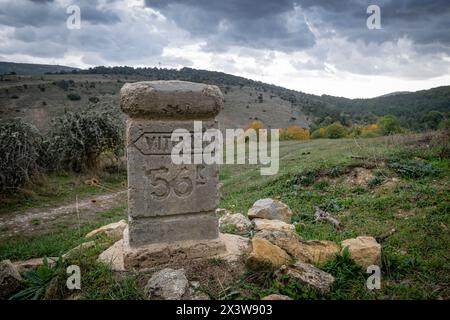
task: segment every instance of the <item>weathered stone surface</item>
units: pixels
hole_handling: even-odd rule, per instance
[[[340,250],[339,246],[335,242],[324,240],[310,240],[306,241],[300,241],[300,249],[296,255],[294,255],[298,260],[309,263],[317,264],[321,265],[335,258],[336,254],[338,254]]]
[[[313,266],[313,265],[297,261],[295,264],[289,266],[285,265],[281,266],[275,273],[275,275],[278,281],[282,282],[287,281],[283,279],[286,277],[291,281],[297,282],[301,286],[305,286],[311,289],[313,289],[323,294],[329,293],[334,280],[333,276]]]
[[[218,256],[230,263],[241,262],[243,257],[249,254],[251,250],[251,242],[248,238],[237,235],[229,234],[220,234],[220,239],[226,248],[226,252]]]
[[[289,223],[291,222],[292,212],[289,207],[285,204],[278,200],[268,198],[264,199],[261,199],[255,202],[252,207],[248,211],[248,217],[251,219],[257,218],[273,220],[280,220]]]
[[[317,264],[323,264],[330,260],[332,260],[339,251],[339,246],[335,243],[331,241],[320,240],[309,240],[307,241],[301,240],[295,231],[275,230],[269,230],[262,230],[256,233],[254,237],[258,238],[262,238],[267,240],[286,251],[289,254],[298,260],[303,262]]]
[[[208,213],[185,214],[177,216],[137,219],[130,219],[128,228],[129,230],[129,244],[134,247],[148,244],[189,240],[213,240],[218,238],[218,220],[214,215],[212,211]]]
[[[231,212],[226,209],[222,208],[217,208],[215,211],[215,215],[220,218],[221,217],[227,214],[231,214]]]
[[[252,224],[250,220],[246,217],[240,213],[236,213],[232,214],[228,213],[224,215],[219,219],[219,228],[224,232],[229,229],[235,229],[236,233],[241,234],[247,233],[252,227]]]
[[[185,273],[183,269],[174,270],[169,268],[166,268],[152,275],[144,289],[145,294],[147,299],[158,300],[180,300],[186,293],[189,287],[189,282],[185,275]]]
[[[289,255],[282,249],[272,244],[267,240],[260,238],[252,238],[252,250],[246,261],[248,268],[255,270],[267,268],[277,268],[283,265],[288,263],[290,259]]]
[[[174,80],[172,81],[150,81],[130,83],[126,83],[122,88],[120,94],[120,104],[123,111],[131,117],[140,117],[174,119],[179,119],[188,118],[192,119],[211,118],[216,116],[223,107],[223,96],[218,86]]]
[[[371,265],[381,265],[381,245],[376,242],[375,238],[367,236],[358,236],[360,237],[349,239],[344,240],[341,242],[342,250],[348,247],[348,251],[351,258],[359,265],[365,269]]]
[[[119,240],[99,255],[98,260],[100,262],[110,264],[113,271],[126,271],[124,259],[126,255],[127,263],[127,268],[144,269],[151,269],[157,266],[164,265],[168,267],[175,266],[185,261],[185,257],[191,260],[202,259],[208,259],[214,257],[222,259],[229,263],[237,264],[235,263],[243,264],[243,257],[249,253],[251,248],[251,243],[249,239],[238,235],[226,234],[220,234],[219,241],[212,241],[212,243],[206,243],[194,241],[185,244],[179,243],[175,243],[163,245],[156,245],[144,246],[138,249],[131,249],[124,245],[124,240]],[[181,253],[181,257],[170,257],[175,252]]]
[[[121,90],[121,108],[128,115],[127,124],[128,192],[129,236],[126,244],[133,248],[154,244],[187,241],[218,240],[218,220],[215,214],[219,198],[218,189],[218,165],[194,164],[174,164],[171,158],[172,147],[179,142],[170,140],[172,132],[177,129],[184,129],[191,133],[192,141],[194,134],[194,120],[202,120],[202,130],[217,128],[218,124],[214,119],[223,106],[223,96],[216,86],[178,81],[156,81],[127,84]],[[191,143],[191,156],[200,155],[203,147]]]
[[[260,299],[263,300],[294,300],[289,297],[284,295],[278,294],[271,294],[267,296],[266,296]]]
[[[120,220],[120,221],[103,226],[94,230],[90,232],[86,235],[86,238],[91,238],[99,234],[104,234],[110,239],[114,241],[117,241],[123,238],[123,232],[124,230],[127,226],[127,222],[124,220]]]
[[[70,259],[81,254],[86,250],[95,246],[95,241],[87,241],[89,242],[85,242],[71,249],[62,256],[63,259]]]
[[[254,225],[254,229],[257,231],[265,230],[280,231],[295,231],[295,226],[291,224],[288,224],[282,221],[278,220],[272,220],[256,218],[252,220],[252,221]]]
[[[18,271],[15,267],[10,260],[4,260],[0,262],[0,300],[7,299],[19,289],[21,285],[22,279]]]
[[[112,270],[115,271],[125,271],[124,262],[124,255],[123,257],[124,252],[123,247],[124,243],[123,239],[116,241],[111,247],[110,247],[101,253],[98,258],[97,261],[105,263],[110,265]]]
[[[166,266],[177,265],[188,260],[194,260],[207,258],[220,255],[226,253],[226,246],[221,238],[206,240],[192,240],[155,243],[132,248],[127,240],[128,236],[128,228],[124,233],[124,265],[126,269],[151,269],[157,266]]]
[[[29,269],[34,270],[38,268],[40,266],[44,265],[44,258],[35,258],[31,259],[22,261],[14,261],[13,264],[18,271],[21,272]],[[51,257],[47,258],[47,262],[51,268],[55,264],[58,259],[57,257]]]

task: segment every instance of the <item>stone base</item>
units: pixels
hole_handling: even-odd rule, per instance
[[[114,271],[141,270],[149,270],[167,267],[181,267],[191,261],[216,258],[222,259],[230,263],[235,263],[239,261],[241,257],[249,252],[250,243],[248,239],[240,236],[228,234],[220,234],[218,239],[210,240],[196,240],[167,243],[154,244],[143,246],[136,248],[131,248],[127,245],[127,241],[123,239],[118,241],[100,255],[98,260],[105,263],[109,263]]]
[[[151,269],[155,267],[177,265],[183,262],[188,261],[205,258],[210,258],[226,252],[225,244],[219,238],[212,240],[194,240],[165,243],[152,244],[133,248],[128,246],[126,240],[124,243],[123,255],[124,259],[124,265],[125,269],[134,269],[138,270],[147,269]]]

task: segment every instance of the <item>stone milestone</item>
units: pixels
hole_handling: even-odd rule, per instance
[[[152,259],[159,260],[151,255],[155,251],[157,256],[172,250],[188,257],[190,248],[195,247],[193,258],[210,253],[215,254],[225,249],[218,235],[218,219],[215,214],[219,200],[218,187],[218,164],[194,164],[194,160],[187,164],[174,164],[171,158],[172,147],[179,142],[171,139],[172,132],[177,129],[184,129],[190,132],[193,141],[194,121],[202,121],[202,130],[219,127],[215,118],[223,107],[223,97],[218,87],[210,85],[180,81],[151,81],[125,84],[120,93],[121,108],[127,115],[127,135],[126,146],[128,162],[128,229],[125,233],[124,245],[129,249],[125,254],[125,263],[137,268],[145,256],[147,268]],[[202,152],[202,146],[195,146],[192,142],[191,157]]]

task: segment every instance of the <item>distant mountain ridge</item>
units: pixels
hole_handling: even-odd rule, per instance
[[[4,75],[13,73],[19,75],[36,75],[48,73],[70,72],[73,70],[79,70],[79,68],[58,65],[38,64],[20,63],[8,62],[4,62],[0,61],[0,75]]]
[[[77,108],[83,104],[90,105],[88,98],[97,99],[107,107],[112,105],[117,106],[117,94],[124,82],[159,80],[180,80],[219,85],[224,94],[226,110],[222,122],[229,127],[237,126],[242,127],[254,120],[261,120],[269,127],[284,127],[295,125],[313,129],[325,126],[337,121],[345,125],[375,123],[378,117],[391,113],[400,119],[402,126],[414,130],[425,130],[430,128],[425,123],[430,114],[440,113],[442,117],[449,117],[450,107],[450,86],[445,86],[413,92],[396,92],[369,99],[351,99],[326,95],[318,96],[221,72],[188,68],[176,69],[152,68],[135,68],[126,66],[112,67],[101,66],[87,69],[81,69],[59,66],[5,63],[0,62],[0,74],[3,66],[8,66],[8,70],[22,75],[24,71],[57,73],[59,79],[69,80],[74,79],[76,83],[69,89],[81,93],[81,101],[67,101],[66,93],[55,91],[41,91],[52,88],[50,78],[45,83],[29,82],[30,87],[38,86],[34,95],[22,97],[28,91],[21,88],[9,88],[9,96],[0,97],[0,104],[6,104],[6,110],[33,108],[37,110],[64,108]],[[28,105],[39,97],[45,100],[46,107]],[[25,80],[18,80],[17,84],[3,83],[8,86],[21,86]],[[16,92],[20,99],[16,100],[10,99],[12,92]],[[88,82],[90,87],[86,88]]]

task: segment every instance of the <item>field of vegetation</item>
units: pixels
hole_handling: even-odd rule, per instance
[[[282,141],[280,145],[280,172],[274,176],[261,176],[257,166],[247,165],[222,166],[220,170],[221,194],[220,207],[245,214],[255,201],[262,198],[279,198],[293,210],[296,230],[302,239],[321,239],[339,242],[344,239],[362,235],[376,236],[382,244],[382,290],[368,291],[365,285],[367,274],[346,255],[339,255],[332,261],[319,267],[335,276],[336,280],[330,294],[325,296],[293,285],[280,286],[271,280],[271,270],[249,273],[234,283],[222,286],[224,273],[215,273],[201,283],[201,289],[214,299],[257,299],[270,293],[280,293],[298,299],[450,299],[450,260],[448,247],[450,242],[449,134],[446,130],[423,134],[394,135],[364,139],[318,139],[303,141],[294,140]],[[82,291],[75,296],[65,289],[65,265],[43,267],[27,276],[26,298],[129,299],[143,299],[142,285],[149,276],[138,273],[115,273],[107,266],[96,261],[97,255],[111,244],[109,240],[100,237],[95,246],[68,260],[64,264],[78,264],[82,271]],[[53,227],[35,232],[2,237],[0,243],[0,259],[21,260],[40,257],[57,257],[85,241],[85,234],[102,225],[126,218],[126,200],[106,210],[100,210],[84,219],[74,210],[71,220],[35,221],[36,225],[47,223]],[[77,174],[55,172],[45,177],[47,183],[30,187],[33,191],[3,197],[0,218],[13,217],[23,210],[52,207],[74,201],[76,195],[79,200],[122,189],[127,175],[119,169],[113,172],[96,172],[96,183],[86,184],[86,179],[92,179],[91,173]],[[339,219],[344,227],[339,231],[328,224],[314,222],[314,205],[324,209]],[[5,235],[7,228],[0,226]],[[221,265],[216,260],[210,264]]]

